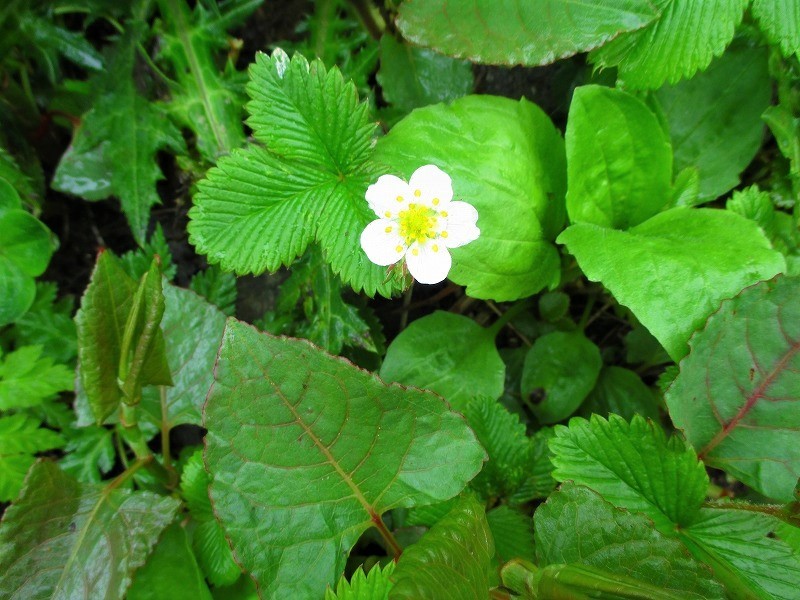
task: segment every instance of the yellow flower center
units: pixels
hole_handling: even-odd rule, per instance
[[[437,219],[435,211],[423,205],[411,203],[406,210],[402,211],[398,214],[399,235],[404,239],[407,245],[410,245],[414,242],[421,242],[428,238],[434,238],[436,235],[435,228]]]

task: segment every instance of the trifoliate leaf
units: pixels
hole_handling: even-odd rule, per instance
[[[745,510],[717,508],[704,508],[690,527],[677,530],[679,537],[690,549],[695,556],[712,567],[718,580],[726,584],[731,598],[756,598],[766,600],[791,600],[797,597],[797,583],[800,579],[800,558],[787,543],[774,537],[773,531],[780,524],[774,517]]]
[[[670,201],[672,174],[672,152],[669,138],[654,114],[642,100],[621,90],[595,85],[587,85],[576,89],[571,102],[565,137],[568,172],[567,210],[571,223],[585,222],[618,229],[625,229],[638,224],[661,211]],[[605,127],[596,127],[601,121]]]
[[[121,488],[122,479],[106,485],[80,484],[65,474],[53,462],[43,461],[36,464],[29,474],[21,496],[5,513],[0,529],[0,598],[65,598],[87,600],[94,598],[123,597],[131,581],[131,573],[145,562],[147,556],[156,543],[162,530],[173,521],[179,506],[178,500],[144,491],[134,492]],[[103,575],[87,578],[87,573]]]
[[[555,2],[551,0],[538,0],[523,2],[516,0],[429,0],[425,2],[406,2],[401,5],[398,26],[406,38],[417,44],[431,47],[441,52],[480,63],[513,65],[517,64],[534,65],[546,64],[599,46],[623,32],[639,29],[655,19],[659,14],[653,3],[642,0],[563,0]]]
[[[54,431],[40,427],[41,423],[36,419],[23,413],[0,417],[0,502],[8,502],[14,500],[22,487],[25,475],[30,467],[35,461],[34,454],[63,446],[64,442],[63,437]]]
[[[343,360],[328,355],[304,341],[272,337],[229,318],[215,369],[215,380],[205,405],[206,449],[205,460],[212,477],[211,494],[214,509],[232,545],[237,561],[253,576],[263,596],[316,597],[341,577],[349,551],[359,536],[388,509],[434,503],[456,496],[479,470],[486,455],[463,420],[432,394],[382,383],[375,375],[360,370]]]
[[[674,531],[676,525],[688,525],[693,522],[706,495],[708,478],[702,462],[698,461],[695,452],[676,436],[667,437],[661,427],[636,415],[629,423],[614,414],[607,420],[595,415],[589,420],[578,418],[571,419],[568,427],[560,426],[556,428],[556,436],[550,442],[555,478],[560,481],[570,480],[593,489],[614,505],[647,515],[659,530],[668,534]]]
[[[38,345],[42,347],[44,354],[50,356],[57,363],[73,366],[77,354],[76,327],[72,318],[74,309],[74,301],[71,296],[56,301],[57,288],[55,283],[45,282],[36,282],[36,298],[28,311],[14,322],[13,335],[17,346]]]
[[[710,570],[692,558],[682,544],[659,533],[645,516],[618,509],[590,489],[567,483],[538,508],[534,516],[536,550],[539,565],[544,566],[538,586],[541,598],[570,597],[627,598],[643,598],[663,600],[721,600],[726,597],[721,586],[712,579]],[[588,571],[574,570],[570,573],[571,567],[590,567]],[[570,595],[557,595],[555,590],[570,591]]]
[[[706,70],[673,86],[663,86],[655,94],[669,129],[674,155],[674,166],[676,173],[695,166],[699,177],[699,195],[695,204],[713,200],[739,184],[741,173],[753,159],[763,142],[764,126],[761,115],[770,104],[772,96],[772,82],[768,71],[768,48],[748,45],[735,45],[710,64]]]
[[[789,57],[800,50],[800,2],[796,0],[753,0],[751,12],[771,43],[779,45],[784,55]]]
[[[435,164],[450,176],[455,197],[471,204],[477,209],[480,237],[472,243],[452,250],[453,266],[448,277],[455,283],[467,286],[468,295],[482,299],[513,300],[527,297],[546,287],[553,288],[560,279],[560,261],[552,241],[562,229],[565,217],[564,201],[566,170],[563,140],[546,114],[530,102],[484,95],[464,97],[448,105],[440,104],[417,109],[397,124],[376,145],[375,158],[388,172],[400,175],[407,180],[416,169],[425,164]]]
[[[773,249],[757,225],[730,212],[712,209],[675,208],[664,212],[625,232],[608,229],[589,224],[573,224],[559,236],[558,241],[565,244],[589,279],[602,282],[620,304],[628,307],[638,319],[661,343],[674,360],[680,360],[688,351],[688,339],[718,307],[721,301],[734,295],[746,286],[771,277],[785,269],[785,259]]]
[[[325,600],[387,600],[392,584],[390,577],[394,573],[395,562],[389,562],[382,568],[378,565],[372,567],[366,575],[361,567],[356,570],[349,581],[343,576],[337,584],[335,593],[331,588],[326,589]]]
[[[0,410],[9,410],[36,406],[57,393],[72,390],[74,383],[74,372],[62,364],[55,364],[51,357],[43,355],[43,348],[39,346],[24,346],[0,358]]]
[[[193,553],[185,527],[177,521],[167,528],[160,537],[157,544],[145,564],[134,573],[132,583],[126,595],[126,600],[165,600],[169,598],[191,598],[195,600],[212,600],[212,596]]]
[[[519,422],[519,418],[511,413],[497,401],[491,398],[482,397],[472,401],[465,406],[464,415],[477,438],[488,454],[489,459],[478,476],[470,482],[470,487],[486,498],[504,497],[515,491],[526,479],[528,467],[530,463],[531,445],[524,425]]]
[[[210,582],[216,586],[232,585],[240,576],[241,570],[234,560],[223,530],[214,515],[208,492],[210,477],[203,466],[202,450],[197,450],[186,463],[181,475],[181,491],[192,517],[197,524],[193,537],[193,546],[197,559]]]
[[[494,544],[482,505],[472,498],[468,497],[463,499],[440,521],[429,530],[420,541],[406,549],[400,559],[390,579],[395,583],[389,594],[389,600],[436,600],[446,598],[488,598],[490,561],[494,554]]]
[[[217,307],[223,314],[230,316],[234,315],[237,297],[236,277],[231,273],[222,271],[218,266],[212,265],[203,271],[196,273],[190,281],[189,288]]]
[[[256,138],[267,149],[254,145],[223,158],[198,186],[188,228],[191,242],[214,263],[240,274],[273,271],[301,256],[312,241],[318,242],[334,272],[346,283],[373,296],[376,292],[389,296],[395,284],[386,281],[386,269],[371,263],[359,246],[359,237],[365,226],[375,218],[364,197],[368,184],[378,175],[368,163],[374,127],[366,103],[359,103],[355,85],[345,82],[337,68],[327,71],[320,61],[307,62],[300,54],[291,59],[279,49],[270,56],[259,54],[250,69],[248,120]]]
[[[494,340],[496,332],[478,325],[470,318],[442,311],[438,311],[412,323],[395,338],[388,349],[379,374],[384,380],[431,390],[441,395],[457,410],[463,410],[467,403],[479,396],[497,399],[503,392],[505,366],[496,349]]]
[[[163,232],[162,226],[158,223],[146,243],[140,248],[125,253],[120,256],[121,265],[130,277],[137,280],[147,272],[151,265],[155,256],[159,256],[162,274],[169,280],[173,280],[178,269],[173,262],[172,254]]]
[[[525,514],[506,505],[502,505],[487,512],[486,519],[493,537],[497,560],[502,564],[514,558],[532,559],[534,555],[534,544],[533,525],[530,516]]]
[[[67,442],[65,449],[65,455],[59,462],[61,469],[83,483],[99,483],[105,474],[111,470],[115,463],[116,453],[113,437],[114,431],[100,426],[93,425],[86,427],[76,427],[66,430]]]
[[[735,29],[741,21],[749,0],[709,0],[698,4],[693,0],[653,0],[652,7],[659,12],[659,17],[643,28],[631,32],[623,33],[590,54],[590,60],[601,68],[618,67],[619,79],[628,87],[636,89],[658,89],[665,81],[676,83],[679,79],[691,77],[699,70],[705,69],[714,57],[721,55],[734,36]]]
[[[724,302],[718,312],[711,316],[704,329],[691,339],[692,352],[680,363],[680,373],[667,391],[666,398],[672,420],[696,449],[702,460],[733,475],[768,497],[788,502],[794,498],[794,489],[800,474],[800,447],[796,442],[800,416],[800,278],[780,277],[748,288],[735,298]]]

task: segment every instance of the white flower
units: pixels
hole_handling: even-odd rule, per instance
[[[476,224],[479,215],[473,206],[463,201],[454,201],[450,176],[434,165],[426,165],[415,170],[408,183],[393,175],[383,175],[366,190],[366,201],[378,217],[365,228],[360,237],[361,246],[371,261],[382,266],[392,265],[405,257],[409,272],[419,283],[432,284],[444,281],[451,267],[452,260],[448,249],[465,245],[479,238],[480,231]]]

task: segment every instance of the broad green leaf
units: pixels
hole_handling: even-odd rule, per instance
[[[525,357],[520,385],[523,398],[528,398],[530,408],[540,422],[546,424],[551,424],[562,420],[574,413],[594,387],[602,366],[602,361],[598,347],[580,332],[563,332],[557,331],[537,338]]]
[[[590,60],[601,68],[618,67],[619,78],[627,87],[637,89],[658,89],[664,82],[675,83],[682,78],[688,78],[707,67],[713,58],[721,55],[733,38],[735,29],[741,21],[749,0],[707,0],[698,4],[695,0],[653,0],[652,5],[659,13],[659,17],[644,28],[622,34],[590,54]]]
[[[800,354],[800,278],[781,277],[746,289],[734,299],[724,302],[718,312],[711,316],[703,330],[691,339],[691,353],[680,364],[680,373],[667,391],[666,398],[672,420],[696,449],[700,458],[710,465],[724,470],[769,497],[791,502],[800,473],[800,448],[797,443],[797,430],[800,426]]]
[[[699,175],[699,194],[696,204],[711,201],[739,184],[741,173],[754,158],[763,141],[764,127],[761,115],[771,102],[772,84],[768,70],[767,49],[745,45],[735,45],[710,64],[706,70],[689,79],[672,86],[664,86],[655,94],[668,126],[674,154],[674,168],[677,173],[688,167],[696,167]]]
[[[490,561],[494,554],[494,544],[482,505],[472,498],[463,499],[440,521],[429,530],[419,542],[406,549],[398,562],[391,579],[395,583],[389,593],[389,600],[437,600],[471,598],[488,598]]]
[[[478,298],[501,300],[513,300],[529,296],[546,287],[554,287],[560,279],[560,264],[557,252],[551,242],[562,229],[564,221],[565,165],[563,141],[547,116],[536,106],[523,99],[518,102],[494,96],[467,96],[448,105],[441,104],[418,109],[402,120],[376,146],[375,160],[385,166],[385,172],[398,174],[407,180],[418,167],[433,163],[450,175],[456,199],[461,199],[473,205],[479,213],[477,224],[482,233],[476,241],[452,251],[453,266],[448,277],[455,283],[467,286],[468,295]]]
[[[555,478],[560,481],[570,480],[593,489],[614,505],[643,513],[652,520],[658,530],[666,534],[673,532],[676,524],[686,526],[693,522],[705,497],[708,486],[708,477],[695,452],[676,436],[667,437],[660,426],[637,416],[629,423],[615,415],[610,415],[609,421],[595,415],[589,420],[578,418],[571,419],[568,427],[562,426],[556,427],[556,436],[550,442]]]
[[[595,386],[581,407],[581,415],[588,416],[592,414],[598,414],[605,417],[611,414],[617,414],[628,420],[637,414],[655,421],[659,419],[658,401],[656,396],[650,388],[644,383],[639,375],[631,370],[615,366],[609,366],[602,369]]]
[[[567,572],[559,574],[559,568],[545,568],[539,583],[540,598],[573,597],[696,600],[724,599],[725,595],[720,585],[713,580],[709,569],[692,558],[681,544],[658,533],[646,517],[618,509],[591,490],[577,485],[565,484],[538,508],[534,516],[536,550],[540,565],[567,565]],[[570,577],[569,565],[591,567],[589,572],[574,571],[575,576]],[[557,590],[571,590],[572,596],[554,595]],[[578,595],[579,591],[588,595]]]
[[[123,396],[120,386],[120,364],[123,360],[130,361],[129,357],[122,357],[125,328],[133,312],[137,284],[125,273],[116,257],[109,251],[103,251],[99,256],[89,285],[83,296],[80,309],[75,317],[78,335],[81,384],[96,422],[100,424],[118,408]],[[169,373],[164,370],[165,361],[163,343],[160,331],[155,331],[151,352],[144,351],[145,356],[141,372],[144,378],[140,383],[169,384]],[[132,345],[128,346],[129,354],[136,352],[138,339],[131,334]],[[153,321],[140,322],[139,332],[144,325],[151,326]]]
[[[570,225],[558,238],[576,258],[581,268],[590,280],[602,282],[619,303],[630,308],[639,321],[658,339],[673,359],[680,360],[688,351],[687,342],[692,333],[702,325],[723,299],[733,296],[746,286],[771,277],[785,269],[785,261],[779,253],[771,249],[769,242],[756,224],[726,211],[710,209],[675,208],[662,213],[625,232],[612,230],[589,224]]]
[[[75,427],[66,431],[67,439],[64,456],[59,462],[61,469],[83,483],[100,483],[104,475],[113,468],[116,457],[116,451],[113,438],[114,430],[103,427],[94,425],[86,427]]]
[[[771,42],[780,46],[784,55],[788,57],[800,51],[800,2],[796,0],[753,0],[751,10],[760,27]]]
[[[514,558],[521,558],[532,559],[534,555],[534,542],[532,522],[530,516],[512,508],[507,505],[501,505],[487,512],[486,519],[494,541],[496,556],[500,565]]]
[[[217,353],[225,325],[225,315],[218,309],[190,290],[171,285],[165,285],[164,290],[165,311],[161,324],[164,340],[166,359],[170,366],[171,387],[164,388],[150,387],[142,391],[142,407],[154,424],[170,428],[183,424],[201,425],[202,421],[202,408],[207,393],[213,382],[213,371]]]
[[[426,105],[454,100],[471,92],[473,87],[473,78],[470,62],[453,59],[430,50],[402,43],[390,34],[383,34],[380,43],[380,69],[376,76],[385,101],[406,112]]]
[[[384,384],[375,376],[328,355],[304,341],[275,338],[229,318],[215,370],[215,381],[205,405],[206,463],[212,476],[211,500],[239,562],[256,581],[263,595],[316,596],[341,576],[349,550],[361,534],[387,510],[437,502],[456,496],[479,470],[486,455],[461,417],[449,411],[445,403],[432,394]]]
[[[230,153],[232,149],[242,146],[245,140],[242,124],[244,104],[243,90],[238,90],[231,76],[237,75],[230,64],[226,73],[221,73],[214,57],[219,50],[227,47],[225,29],[221,24],[231,21],[198,3],[192,11],[184,0],[160,0],[159,5],[163,20],[162,46],[158,57],[170,63],[177,81],[172,87],[172,99],[167,108],[182,127],[192,130],[196,137],[196,144],[201,156],[210,163],[214,163],[219,156]],[[257,9],[259,2],[239,2],[237,7],[245,9],[237,14],[232,25],[246,17],[248,10]],[[215,11],[225,11],[227,7],[220,7]]]
[[[503,391],[505,366],[495,347],[495,332],[478,325],[470,318],[442,311],[437,312],[414,321],[393,340],[388,349],[380,371],[381,379],[433,391],[445,398],[456,410],[463,410],[470,401],[477,397],[499,398]]]
[[[8,502],[14,500],[22,487],[25,475],[30,467],[35,461],[34,454],[63,446],[64,442],[63,437],[54,431],[40,427],[41,424],[39,420],[23,413],[0,417],[0,502]]]
[[[98,95],[89,112],[83,116],[80,128],[76,130],[72,144],[62,157],[54,176],[52,186],[56,190],[77,195],[89,200],[99,200],[112,195],[118,197],[135,238],[140,245],[144,243],[152,205],[161,203],[155,185],[163,176],[156,160],[158,150],[185,151],[185,144],[178,129],[170,122],[158,104],[149,101],[138,93],[134,77],[137,49],[142,40],[146,21],[134,18],[129,22],[124,35],[115,45],[115,52],[109,63],[107,71],[96,80]]]
[[[367,103],[359,103],[355,85],[345,81],[337,69],[326,70],[320,61],[309,63],[299,54],[290,60],[282,50],[275,50],[271,58],[260,52],[250,70],[248,121],[256,139],[267,147],[252,145],[220,160],[199,185],[188,227],[191,243],[212,262],[240,274],[273,271],[301,256],[312,241],[318,241],[334,272],[346,283],[369,294],[390,295],[395,284],[386,281],[385,269],[371,263],[359,246],[360,231],[375,218],[364,197],[368,184],[377,177],[368,162],[375,124],[370,119]]]
[[[235,312],[237,297],[236,277],[232,273],[224,272],[217,266],[211,266],[206,269],[195,274],[189,284],[189,288],[217,307],[227,316],[232,316]]]
[[[203,465],[202,450],[197,450],[186,463],[181,475],[181,491],[192,518],[197,524],[193,534],[193,546],[197,559],[209,581],[216,586],[232,585],[240,576],[241,570],[235,562],[221,525],[215,518],[208,491],[210,478]]]
[[[337,583],[335,592],[330,588],[326,589],[325,600],[388,600],[388,595],[392,585],[390,578],[394,571],[395,563],[390,561],[382,568],[378,565],[373,566],[366,575],[360,566],[348,581],[344,576]]]
[[[134,573],[132,584],[125,597],[129,600],[171,600],[179,598],[191,598],[195,600],[211,600],[212,596],[195,559],[185,527],[177,522],[166,528],[146,563]]]
[[[51,357],[43,355],[43,348],[39,346],[24,346],[4,356],[0,356],[0,410],[10,410],[37,406],[47,399],[60,392],[73,390],[74,374],[72,370],[63,365],[55,364]]]
[[[36,283],[36,298],[28,311],[14,322],[12,332],[17,347],[35,345],[42,346],[44,354],[50,356],[57,363],[73,366],[77,353],[76,328],[73,319],[74,301],[71,295],[56,301],[57,291],[56,284],[42,281]]]
[[[65,474],[53,462],[43,461],[36,464],[29,474],[21,496],[5,513],[0,529],[0,598],[67,598],[72,599],[121,598],[130,584],[132,572],[144,563],[163,529],[174,520],[179,504],[175,499],[143,491],[133,492],[120,487],[121,479],[106,485],[80,484]]]
[[[30,205],[36,206],[40,195],[29,176],[22,171],[13,155],[0,145],[0,186],[4,182],[8,184],[20,198],[25,198],[26,202]],[[7,191],[0,190],[0,207],[3,203],[3,196],[7,194]],[[19,209],[21,204],[14,207]]]
[[[5,325],[13,322],[24,314],[34,301],[36,289],[34,279],[23,272],[16,264],[0,254],[0,278],[4,285],[4,292],[0,297],[0,324]]]
[[[787,543],[774,537],[773,533],[779,522],[770,516],[743,510],[716,508],[703,508],[691,527],[678,530],[678,535],[696,557],[712,567],[717,579],[726,585],[730,598],[734,600],[756,599],[771,600],[791,600],[797,597],[797,584],[800,579],[800,558]]]
[[[642,28],[657,17],[658,12],[651,2],[640,0],[526,0],[434,0],[425,2],[410,1],[402,3],[398,24],[405,37],[415,43],[433,48],[443,53],[470,59],[472,62],[513,65],[517,64],[534,65],[544,64],[598,47],[623,32]]]
[[[519,420],[518,416],[514,415],[495,399],[487,397],[479,397],[467,404],[463,412],[467,422],[486,451],[489,459],[478,476],[470,482],[470,487],[478,492],[485,498],[494,498],[507,496],[516,490],[525,481],[531,460],[531,443],[526,434],[526,428]]]
[[[644,102],[632,95],[620,90],[589,84],[576,89],[571,102],[565,137],[568,173],[567,211],[571,222],[586,222],[618,229],[625,229],[638,224],[656,214],[668,204],[671,194],[672,164],[672,152],[669,140],[657,118]]]

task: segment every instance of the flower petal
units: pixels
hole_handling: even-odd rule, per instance
[[[362,233],[360,239],[361,246],[371,262],[381,266],[386,266],[396,263],[404,254],[407,248],[403,240],[398,233],[398,228],[396,223],[387,219],[379,219],[369,223]]]
[[[448,204],[443,226],[444,231],[439,233],[442,242],[449,248],[454,248],[462,246],[471,242],[478,238],[480,234],[480,229],[475,225],[478,218],[478,212],[473,206],[468,203],[460,201],[456,201]]]
[[[410,273],[418,282],[425,284],[434,284],[443,281],[447,276],[452,265],[452,259],[446,247],[436,241],[428,241],[421,244],[416,242],[411,245],[406,255],[407,266]]]
[[[418,202],[437,209],[441,209],[451,201],[453,196],[452,183],[449,175],[434,165],[430,164],[418,168],[412,175],[408,184],[409,190],[413,195],[412,202]]]
[[[378,178],[377,182],[369,186],[365,195],[367,201],[370,207],[379,218],[393,218],[397,216],[398,212],[407,208],[411,198],[411,191],[407,183],[398,177],[391,175],[383,175]]]

